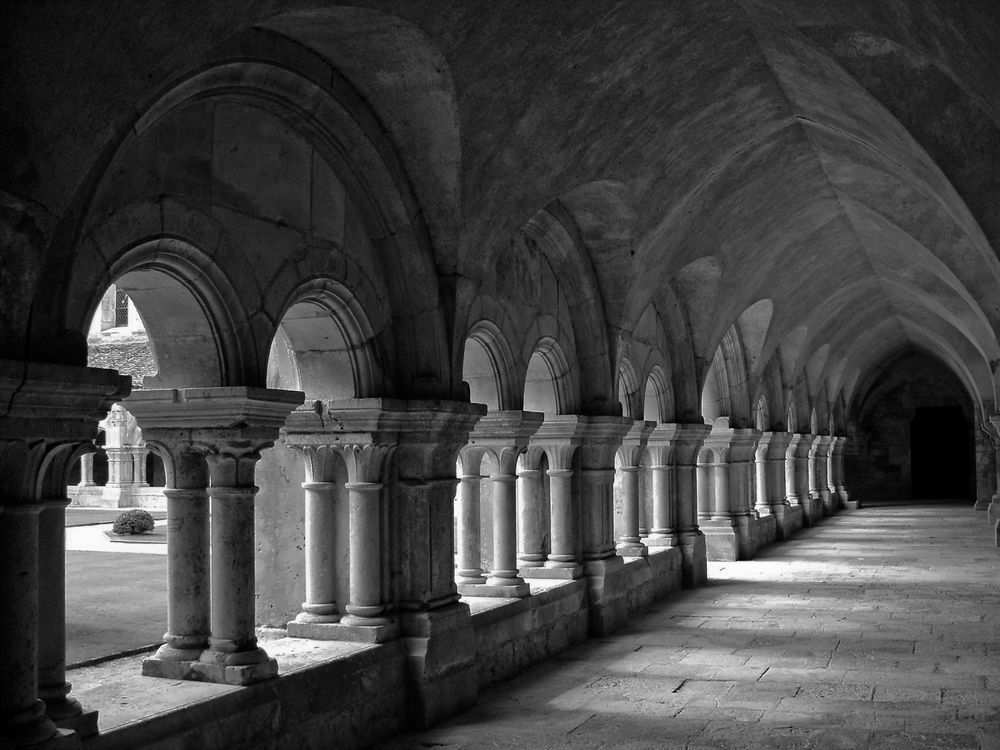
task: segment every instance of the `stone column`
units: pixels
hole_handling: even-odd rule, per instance
[[[535,449],[525,453],[522,459],[522,465],[517,474],[518,536],[518,565],[523,574],[531,576],[543,565],[547,557],[543,539],[548,528],[547,512],[548,508],[544,494],[542,470],[538,468],[542,451]]]
[[[149,485],[146,476],[146,458],[149,452],[148,450],[140,448],[134,448],[132,452],[133,466],[133,484],[142,487],[148,487]]]
[[[804,510],[803,522],[807,526],[811,526],[822,513],[817,507],[818,503],[814,501],[810,491],[814,481],[814,474],[813,463],[810,457],[813,449],[814,434],[799,434],[799,441],[796,448],[795,462],[796,486],[796,493],[799,497]]]
[[[175,668],[184,670],[180,677],[229,684],[244,685],[277,675],[277,664],[257,644],[254,625],[255,562],[253,501],[257,492],[253,477],[260,450],[271,446],[289,413],[305,399],[299,392],[237,387],[140,390],[127,403],[150,446],[164,445],[176,465],[168,469],[168,486],[181,492],[168,493],[168,568],[177,572],[168,585],[176,616],[170,615],[171,625],[187,632],[169,634],[157,655],[178,665],[150,664],[148,673]],[[196,661],[187,661],[201,647],[199,630],[202,626],[204,587],[203,551],[204,517],[202,492],[207,492],[211,513],[210,536],[210,631],[207,648],[202,650]],[[208,488],[195,467],[191,453],[202,454],[208,471]],[[177,466],[186,466],[190,473],[184,484],[203,486],[178,487]],[[194,601],[185,601],[184,590],[195,591]],[[176,523],[171,534],[171,506]]]
[[[79,486],[95,486],[94,475],[94,452],[88,452],[81,455],[80,460],[81,470]]]
[[[395,622],[387,615],[388,593],[382,589],[387,572],[383,552],[383,530],[385,523],[382,496],[384,471],[395,449],[394,445],[357,442],[343,446],[343,454],[347,465],[349,481],[345,485],[349,494],[350,552],[350,596],[341,623],[345,626],[358,628],[354,633],[364,633],[372,642],[383,642],[396,636],[398,632]]]
[[[856,503],[852,504],[849,493],[846,488],[844,461],[845,452],[847,448],[848,438],[844,436],[837,436],[832,453],[832,481],[833,489],[836,493],[840,507],[844,509],[856,509]]]
[[[71,685],[66,680],[65,561],[65,510],[70,500],[63,498],[45,501],[39,518],[38,661],[38,696],[45,703],[45,714],[61,728],[73,730],[82,739],[98,734],[98,711],[84,711],[79,701],[69,696]],[[57,491],[55,480],[51,491],[52,495],[65,493],[65,487],[61,481]],[[58,466],[58,475],[63,477],[68,466]],[[63,454],[70,456],[68,448]]]
[[[622,533],[619,537],[616,549],[620,557],[645,557],[648,551],[641,539],[640,520],[642,503],[640,499],[640,461],[645,451],[648,438],[657,424],[653,421],[636,421],[623,438],[618,454],[622,476],[621,497],[618,502],[622,519]]]
[[[288,626],[288,634],[293,637],[320,637],[323,626],[339,622],[340,610],[336,600],[337,580],[335,539],[336,521],[337,485],[335,481],[336,464],[341,461],[339,444],[323,442],[321,437],[316,443],[284,442],[289,449],[299,454],[303,461],[305,480],[302,484],[304,495],[305,600],[302,604],[302,610]]]
[[[163,643],[154,655],[143,661],[142,675],[175,679],[195,679],[190,667],[207,647],[210,628],[210,590],[209,567],[210,532],[207,467],[201,454],[193,451],[184,431],[156,426],[151,415],[145,415],[148,439],[163,459],[166,476],[164,492],[167,502],[167,626]]]
[[[821,435],[814,438],[812,458],[815,485],[811,488],[819,498],[819,502],[823,515],[831,515],[835,512],[828,480],[828,465],[830,449],[834,438],[826,435]]]
[[[29,747],[39,750],[80,747],[80,737],[74,730],[57,726],[52,717],[68,726],[93,724],[94,715],[83,716],[78,703],[68,697],[69,686],[65,681],[65,639],[57,637],[65,628],[58,569],[65,547],[57,542],[62,530],[55,529],[65,506],[66,483],[74,453],[96,437],[98,423],[115,399],[128,392],[130,380],[112,371],[0,359],[0,402],[5,406],[0,421],[0,633],[0,733],[7,747]],[[49,514],[43,523],[45,549],[40,547],[39,520],[42,512]],[[40,571],[47,577],[43,584]]]
[[[787,457],[793,436],[786,432],[772,432],[762,433],[757,454],[763,458],[763,467],[759,463],[757,469],[767,477],[762,488],[764,494],[763,503],[758,495],[758,510],[761,515],[769,514],[775,518],[777,539],[787,540],[795,530],[801,526],[801,517],[793,512],[790,502],[790,495],[795,491],[788,488],[794,487],[794,461],[788,461]],[[788,484],[788,475],[792,472],[792,484]]]
[[[709,559],[722,560],[748,559],[754,555],[759,545],[756,524],[756,517],[751,508],[753,458],[760,432],[752,429],[730,427],[728,417],[717,418],[705,442],[705,448],[711,452],[712,459],[708,468],[712,473],[713,496],[710,517],[706,519],[702,516],[701,528],[706,537]]]
[[[994,450],[994,465],[995,475],[994,490],[987,508],[987,522],[996,530],[996,543],[1000,548],[1000,414],[990,416],[990,425],[992,429],[992,434],[988,431],[984,430]]]
[[[459,478],[456,500],[456,510],[457,530],[456,534],[457,560],[456,580],[460,593],[465,594],[465,585],[483,585],[487,581],[482,569],[481,508],[480,501],[481,465],[483,449],[476,447],[469,447],[463,450],[461,458],[463,471]]]
[[[797,462],[796,458],[799,446],[802,439],[801,435],[793,433],[789,433],[789,440],[785,455],[785,484],[786,498],[788,506],[793,509],[798,508],[801,510],[801,499],[798,493]]]
[[[542,413],[518,411],[494,411],[486,414],[476,425],[469,437],[469,445],[465,450],[475,450],[492,455],[494,471],[490,478],[492,485],[493,568],[484,584],[465,583],[459,588],[463,596],[497,596],[513,598],[528,596],[531,591],[523,579],[518,566],[518,551],[519,541],[523,544],[529,537],[518,533],[518,502],[516,491],[518,458],[525,451],[530,437],[537,431],[543,420]],[[527,520],[524,516],[525,498],[521,498],[522,523]]]
[[[649,473],[649,489],[651,496],[652,524],[645,542],[648,547],[674,547],[678,545],[673,459],[673,425],[657,425],[649,437],[646,451]]]
[[[696,475],[697,457],[711,428],[703,423],[660,425],[667,428],[662,434],[669,435],[674,445],[674,462],[676,477],[676,518],[678,539],[682,554],[682,584],[687,588],[705,585],[707,578],[707,549],[704,535],[697,523],[696,502],[697,484]]]

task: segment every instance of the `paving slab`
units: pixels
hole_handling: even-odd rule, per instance
[[[997,585],[1000,554],[983,516],[957,504],[884,505],[836,515],[762,551],[755,560],[709,564],[710,585],[682,592],[633,619],[617,636],[590,641],[511,680],[483,691],[476,711],[453,719],[426,733],[409,733],[377,746],[379,750],[421,750],[427,747],[635,748],[792,748],[892,750],[899,748],[1000,749],[1000,589]]]

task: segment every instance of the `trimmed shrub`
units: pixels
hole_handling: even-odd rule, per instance
[[[120,535],[135,535],[147,533],[153,530],[155,523],[154,519],[147,511],[139,509],[126,511],[118,515],[113,522],[113,533]]]

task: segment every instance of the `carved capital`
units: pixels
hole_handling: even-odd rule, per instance
[[[396,446],[383,444],[358,443],[341,445],[341,452],[347,467],[349,483],[356,484],[374,484],[383,482],[383,474],[394,451]]]

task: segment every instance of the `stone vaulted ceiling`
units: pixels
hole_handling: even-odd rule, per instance
[[[478,285],[519,233],[542,209],[572,224],[590,262],[591,295],[614,342],[627,340],[652,304],[664,315],[681,315],[695,372],[702,376],[725,335],[749,307],[769,299],[767,324],[742,326],[756,331],[751,378],[777,371],[785,384],[845,398],[895,353],[917,350],[938,359],[962,382],[983,414],[994,412],[1000,345],[1000,18],[993,2],[729,0],[693,2],[362,2],[355,5],[273,2],[13,3],[3,26],[3,137],[0,142],[5,210],[29,217],[19,231],[40,254],[72,223],[110,150],[161,90],[212,61],[220,42],[253,29],[291,41],[332,64],[372,108],[411,185],[429,234],[439,275]],[[11,267],[2,290],[41,283],[27,264]],[[5,322],[21,314],[9,304]]]

